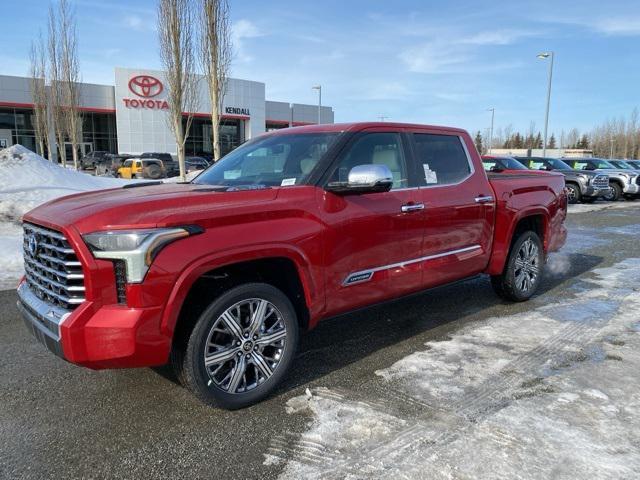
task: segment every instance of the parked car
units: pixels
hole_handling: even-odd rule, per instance
[[[162,160],[154,159],[149,159],[133,158],[125,160],[122,166],[117,171],[117,177],[126,179],[141,178],[155,180],[166,177],[166,171]]]
[[[527,170],[527,167],[513,157],[503,156],[484,155],[480,158],[482,158],[483,168],[488,172],[498,172],[506,170]]]
[[[559,159],[539,157],[517,157],[515,158],[529,168],[535,170],[556,171],[563,174],[568,192],[568,197],[569,203],[581,203],[579,202],[591,203],[601,197],[604,197],[610,194],[609,187],[609,176],[606,174],[582,170],[578,171],[573,169],[566,163]]]
[[[636,169],[640,170],[640,160],[626,160],[626,163],[630,164],[632,166]]]
[[[131,155],[123,154],[108,154],[96,163],[95,170],[95,175],[100,176],[104,176],[108,175],[112,176],[116,176],[118,169],[123,165],[124,161],[132,157]]]
[[[153,366],[172,362],[179,380],[204,402],[235,410],[257,402],[274,390],[294,362],[300,331],[312,329],[323,319],[483,273],[489,275],[497,295],[512,301],[527,301],[538,289],[547,253],[558,250],[566,241],[567,201],[563,175],[552,172],[486,173],[469,134],[461,129],[380,122],[307,126],[265,133],[228,154],[191,183],[139,185],[62,197],[38,207],[24,215],[25,277],[18,287],[19,305],[27,325],[38,340],[66,361],[95,369]]]
[[[206,169],[209,165],[209,162],[203,158],[194,156],[189,156],[185,158],[185,162],[186,172],[188,173],[193,171],[202,170]]]
[[[172,155],[168,153],[150,152],[144,152],[138,156],[138,158],[145,159],[156,159],[161,160],[166,163],[169,162],[174,162],[173,156]]]
[[[623,170],[628,170],[635,171],[633,172],[640,175],[640,168],[637,166],[633,165],[630,161],[622,160],[617,160],[613,159],[608,161],[617,168],[619,168]]]
[[[94,169],[97,163],[104,159],[105,156],[110,153],[106,151],[91,151],[80,159],[80,165],[81,169]]]
[[[603,198],[610,201],[617,201],[623,196],[626,198],[635,198],[640,192],[640,180],[636,173],[615,167],[614,165],[605,160],[596,158],[563,158],[563,161],[569,165],[572,169],[583,171],[593,171],[597,173],[607,174],[609,177],[609,192]]]

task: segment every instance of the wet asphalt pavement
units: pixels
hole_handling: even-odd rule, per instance
[[[384,396],[371,380],[376,370],[386,367],[415,351],[423,349],[426,341],[444,339],[462,327],[490,317],[514,314],[531,308],[531,304],[511,304],[501,301],[493,293],[486,277],[480,278],[435,290],[407,299],[328,321],[303,338],[293,370],[279,391],[261,404],[241,411],[229,412],[203,406],[175,382],[167,368],[94,372],[68,364],[49,353],[28,334],[15,306],[16,296],[13,291],[0,291],[0,478],[132,478],[276,478],[282,466],[263,466],[264,456],[273,437],[284,432],[298,433],[305,430],[305,416],[286,414],[285,401],[313,387],[345,388],[363,398]],[[531,301],[537,306],[568,295],[569,287],[594,268],[609,266],[628,257],[640,257],[640,207],[636,205],[624,209],[572,214],[568,222],[571,234],[560,263],[566,265],[554,274],[546,273],[540,293]]]

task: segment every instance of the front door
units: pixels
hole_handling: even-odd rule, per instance
[[[423,250],[423,287],[427,288],[468,277],[483,271],[490,259],[495,208],[495,200],[484,170],[475,168],[470,153],[472,146],[466,145],[462,136],[437,132],[415,131],[409,135],[412,139],[413,153],[420,175],[420,200],[425,206],[425,234]]]
[[[420,191],[416,188],[414,170],[409,167],[408,151],[400,133],[386,131],[357,133],[329,171],[327,183],[333,181],[346,181],[350,170],[357,165],[372,164],[383,164],[389,167],[393,175],[393,187],[389,192],[342,196],[318,189],[318,202],[328,225],[324,246],[326,271],[326,295],[327,315],[335,314],[401,295],[407,292],[420,289],[422,277],[419,263],[404,264],[406,260],[419,257],[422,247],[424,224],[424,211],[420,205]]]

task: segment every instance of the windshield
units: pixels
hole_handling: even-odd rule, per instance
[[[239,147],[203,172],[193,183],[228,186],[252,185],[269,186],[287,186],[304,184],[318,162],[338,137],[339,132],[328,132],[324,133],[286,134],[260,137]]]
[[[577,160],[573,163],[574,169],[579,170],[607,169],[615,169],[616,167],[610,163],[604,160],[596,159],[598,160],[589,160],[587,161]]]
[[[561,160],[557,159],[555,159],[549,158],[551,159],[546,159],[546,162],[552,166],[552,168],[556,169],[561,170],[571,169],[571,167],[567,164]]]
[[[611,163],[615,166],[622,169],[634,169],[635,167],[624,161],[622,161],[618,160],[614,161],[613,160],[609,162]]]

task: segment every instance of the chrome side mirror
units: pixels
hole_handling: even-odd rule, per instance
[[[358,165],[352,168],[349,173],[347,182],[332,182],[327,185],[326,190],[338,194],[387,192],[391,189],[393,182],[393,176],[391,171],[386,165],[378,164],[368,164],[364,165]]]

